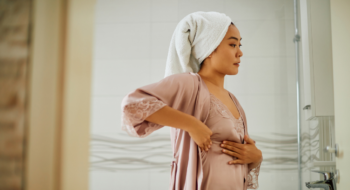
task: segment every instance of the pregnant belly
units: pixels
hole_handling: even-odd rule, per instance
[[[220,147],[221,142],[213,142],[212,146],[207,153],[205,150],[201,152],[203,171],[203,189],[209,190],[210,189],[217,189],[230,190],[243,189],[245,176],[245,168],[244,170],[245,165],[239,164],[228,164],[229,161],[237,159],[238,158],[234,157],[222,152],[223,147]]]

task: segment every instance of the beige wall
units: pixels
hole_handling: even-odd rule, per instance
[[[93,30],[94,0],[53,0],[49,1],[43,0],[36,0],[33,4],[33,19],[31,46],[30,88],[28,130],[28,147],[26,163],[26,177],[25,181],[27,190],[88,190],[89,153],[90,105],[91,67]]]

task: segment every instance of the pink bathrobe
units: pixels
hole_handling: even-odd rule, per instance
[[[132,136],[143,138],[147,136],[154,131],[162,127],[162,125],[149,122],[144,119],[166,105],[185,113],[189,114],[193,116],[204,123],[208,118],[210,106],[210,93],[205,83],[197,73],[189,72],[171,75],[157,82],[139,88],[125,96],[122,102],[122,129],[126,131]],[[200,190],[203,177],[203,171],[201,155],[201,151],[199,147],[191,138],[188,132],[180,129],[171,127],[171,141],[173,153],[173,160],[171,166],[170,190]],[[255,170],[255,175],[250,175],[248,169],[248,164],[245,164],[245,179],[247,179],[244,185],[244,190],[248,188],[257,188],[257,173]],[[230,94],[237,104],[237,107],[242,115],[244,127],[244,134],[248,134],[246,117],[242,108],[235,96]],[[260,165],[254,169],[259,171]]]

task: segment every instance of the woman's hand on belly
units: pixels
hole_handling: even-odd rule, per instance
[[[231,156],[237,157],[238,159],[230,161],[228,164],[241,164],[260,163],[262,160],[262,153],[255,145],[254,141],[246,135],[245,134],[244,139],[247,143],[248,144],[242,144],[230,141],[225,140],[221,145],[222,149],[223,147],[222,152]]]

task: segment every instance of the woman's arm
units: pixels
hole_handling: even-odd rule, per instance
[[[164,106],[164,107],[155,112],[146,118],[144,119],[147,121],[161,125],[165,126],[169,126],[187,131],[200,148],[205,150],[208,151],[208,149],[212,143],[210,137],[212,135],[212,131],[203,123],[199,120],[193,116],[182,112],[172,108],[168,106]]]
[[[199,120],[183,111],[185,109],[180,106],[189,105],[194,105],[197,95],[199,82],[197,77],[189,73],[182,73],[171,75],[155,83],[140,87],[129,93],[124,97],[121,104],[122,118],[121,122],[122,130],[126,131],[131,136],[143,138],[155,131],[165,126],[168,126],[180,129],[186,131],[200,148],[206,150],[210,147],[211,142],[210,137],[212,134],[211,130],[203,123]]]

